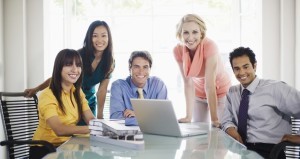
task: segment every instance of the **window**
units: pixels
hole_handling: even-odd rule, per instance
[[[184,98],[182,81],[180,73],[172,52],[173,48],[178,42],[175,36],[175,27],[180,18],[187,13],[195,13],[201,16],[205,20],[208,29],[207,36],[216,41],[228,71],[232,76],[233,85],[236,83],[235,78],[232,73],[228,58],[228,54],[232,49],[244,44],[254,49],[260,55],[260,41],[261,37],[260,28],[260,5],[258,0],[184,0],[186,1],[178,0],[87,0],[83,1],[75,0],[53,0],[49,2],[49,28],[47,36],[49,40],[49,45],[46,54],[46,77],[51,76],[51,70],[56,53],[63,48],[69,48],[78,49],[82,47],[83,42],[86,31],[90,23],[95,20],[105,20],[109,25],[112,32],[116,67],[111,81],[121,78],[125,78],[129,75],[128,64],[128,59],[131,52],[135,50],[147,50],[152,54],[154,62],[151,74],[160,77],[167,84],[169,95],[169,99],[173,100],[176,107],[176,112],[179,117],[183,117],[185,114]]]

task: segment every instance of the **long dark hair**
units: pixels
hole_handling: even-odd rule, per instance
[[[100,21],[98,20],[91,23],[86,33],[86,35],[84,41],[83,48],[79,50],[80,52],[83,51],[85,55],[82,56],[82,58],[84,66],[84,73],[88,75],[91,75],[92,73],[92,69],[91,64],[92,62],[90,57],[92,57],[95,51],[95,47],[94,49],[92,38],[93,38],[93,33],[96,27],[100,26],[104,26],[107,30],[108,34],[108,45],[106,49],[104,50],[101,61],[105,61],[107,63],[104,65],[102,65],[102,69],[104,70],[105,76],[108,76],[109,72],[110,73],[113,63],[113,45],[111,33],[110,29],[108,25],[105,21]]]
[[[62,78],[61,73],[64,66],[72,64],[75,59],[76,65],[81,67],[81,69],[83,68],[82,63],[81,57],[77,51],[76,50],[68,49],[62,49],[57,55],[55,60],[54,65],[50,86],[49,86],[57,100],[59,105],[59,107],[64,114],[66,114],[66,111],[63,103],[61,98],[62,90]],[[75,88],[74,95],[78,108],[78,112],[79,118],[80,120],[82,116],[82,102],[80,97],[80,93],[82,82],[82,73],[79,78],[74,84]]]

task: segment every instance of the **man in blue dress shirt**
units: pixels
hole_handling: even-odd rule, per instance
[[[121,119],[133,117],[135,116],[130,100],[130,98],[139,98],[139,95],[137,91],[139,87],[143,89],[143,98],[148,99],[167,99],[167,89],[163,81],[157,77],[153,76],[150,76],[150,73],[152,65],[152,58],[149,52],[145,51],[133,51],[129,59],[129,69],[130,75],[125,79],[119,79],[113,82],[111,87],[110,110],[110,119]]]
[[[261,79],[258,78],[255,73],[257,64],[255,55],[250,48],[239,47],[230,53],[230,63],[236,78],[241,83],[238,85],[232,86],[227,94],[224,113],[222,120],[222,129],[228,134],[238,141],[245,145],[250,150],[255,151],[265,158],[269,157],[270,152],[274,145],[280,142],[285,134],[291,134],[291,126],[290,121],[292,115],[296,118],[300,118],[300,92],[294,88],[280,81]],[[248,106],[247,117],[245,125],[246,133],[243,139],[240,131],[239,118],[239,110],[242,106],[240,108],[241,95],[244,89],[247,89],[250,93],[248,96]]]

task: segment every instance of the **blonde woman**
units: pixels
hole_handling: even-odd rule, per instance
[[[186,104],[186,117],[179,119],[179,122],[211,122],[216,127],[220,127],[220,120],[224,107],[225,96],[231,84],[229,75],[227,73],[221,59],[216,43],[212,40],[206,37],[206,25],[202,18],[194,14],[187,14],[181,18],[177,26],[176,37],[179,39],[180,43],[175,46],[173,52],[183,78]]]

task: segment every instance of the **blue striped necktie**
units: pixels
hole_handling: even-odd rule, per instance
[[[242,138],[243,142],[245,143],[247,136],[247,123],[248,115],[249,99],[249,94],[250,94],[249,90],[245,89],[244,89],[242,93],[242,98],[240,104],[238,118],[238,132]]]

